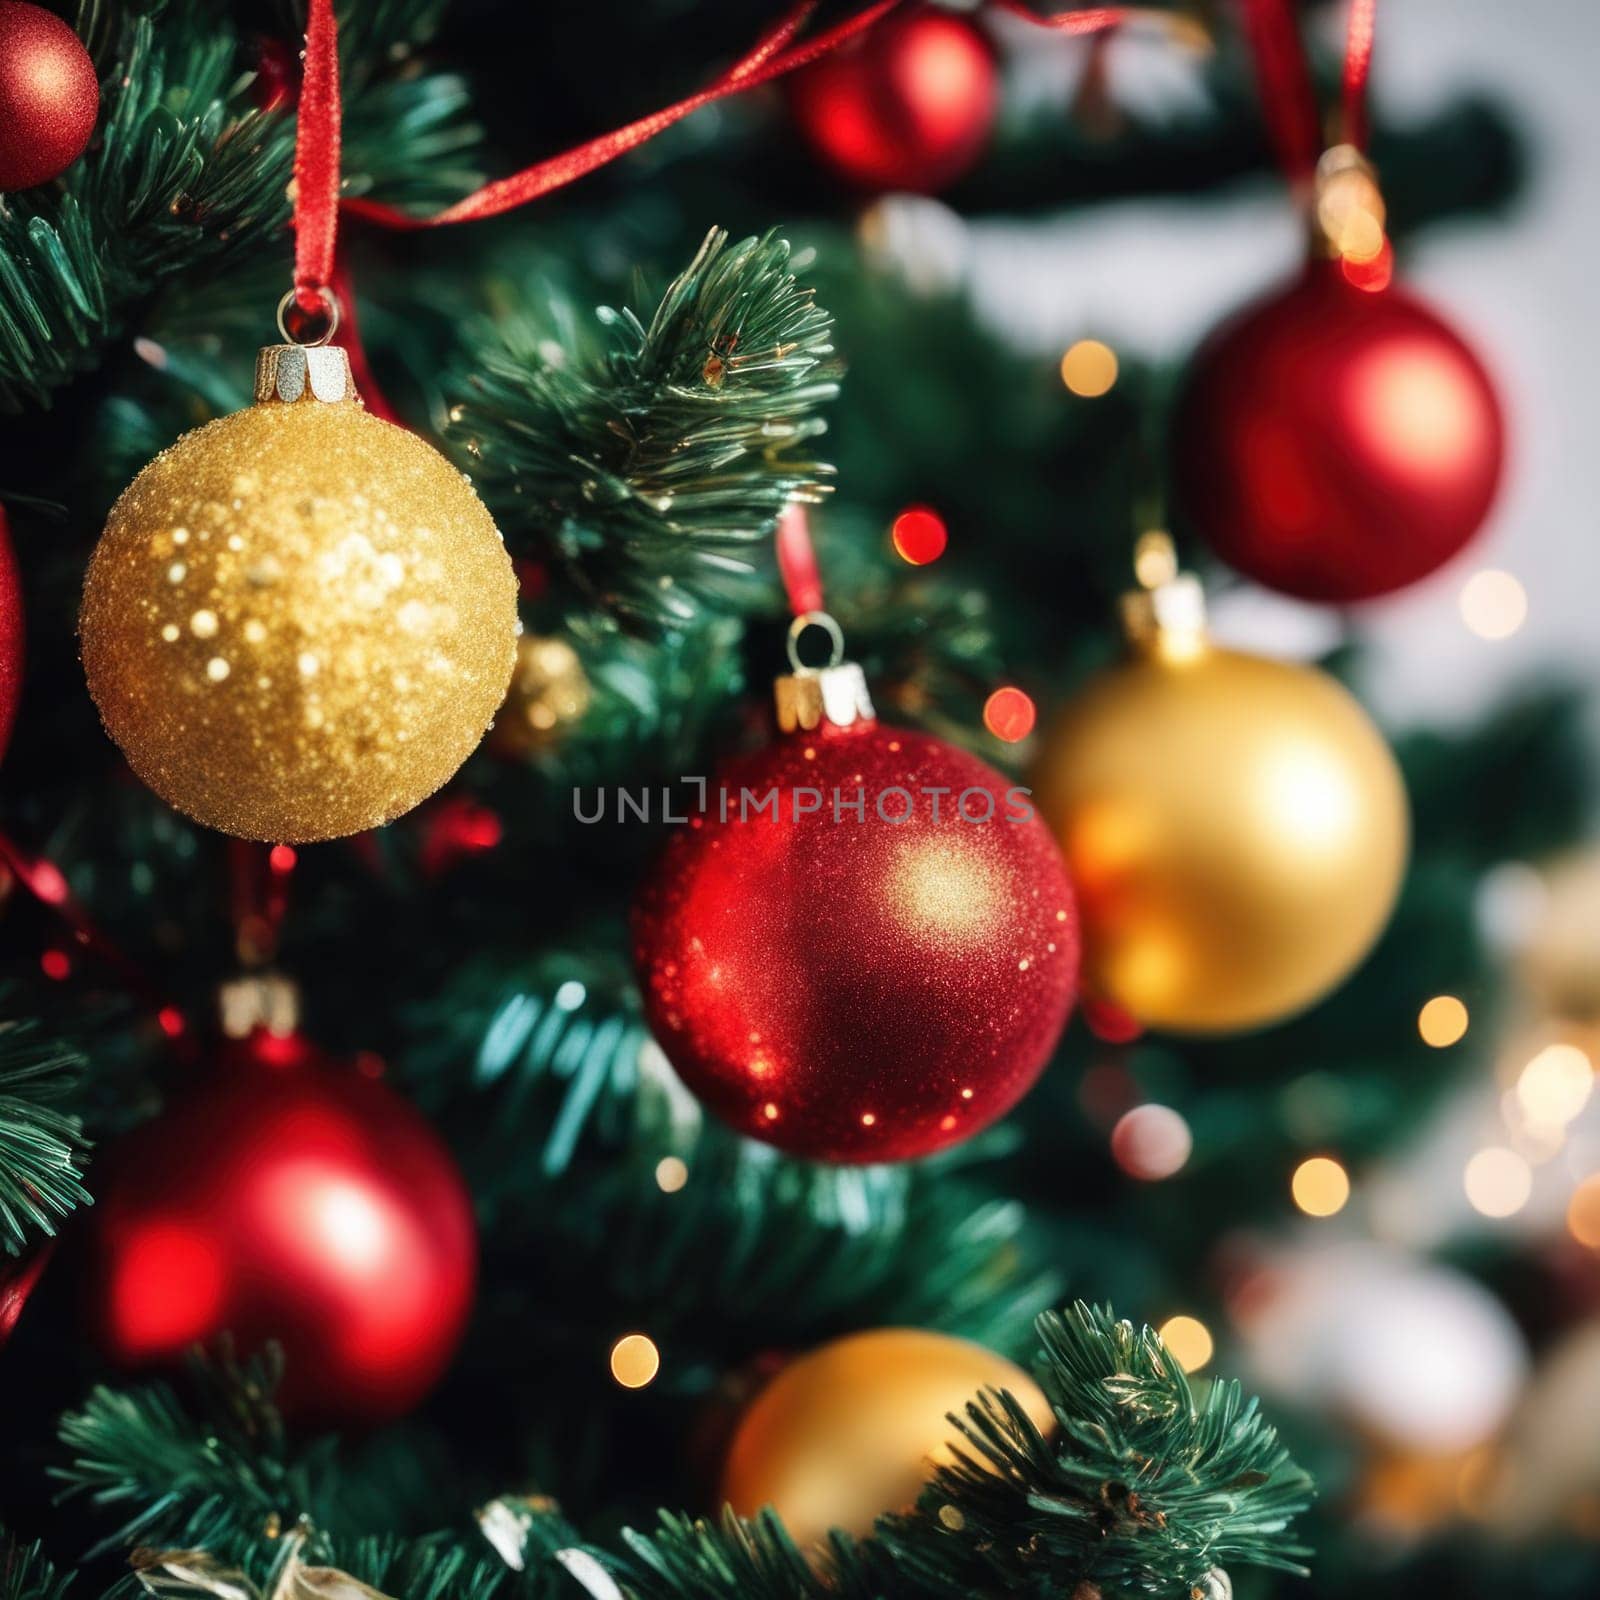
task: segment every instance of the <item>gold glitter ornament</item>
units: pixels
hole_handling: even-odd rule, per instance
[[[497,753],[514,758],[526,757],[551,748],[564,730],[584,717],[592,701],[591,687],[580,658],[570,643],[560,637],[527,635],[519,640],[511,687],[496,718],[489,742]]]
[[[447,781],[479,742],[506,692],[517,650],[516,581],[499,532],[467,480],[423,439],[368,414],[356,396],[343,350],[283,344],[260,352],[254,405],[187,434],[149,464],[117,501],[89,566],[79,622],[88,685],[107,729],[137,774],[162,798],[200,822],[245,839],[296,842],[335,838],[381,825],[411,809]]]

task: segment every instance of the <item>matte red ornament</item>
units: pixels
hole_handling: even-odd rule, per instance
[[[1428,576],[1457,554],[1480,528],[1494,499],[1504,462],[1504,425],[1495,389],[1476,355],[1432,309],[1399,286],[1364,288],[1350,281],[1349,263],[1318,259],[1292,282],[1248,306],[1213,332],[1194,357],[1174,418],[1174,484],[1181,513],[1227,563],[1269,588],[1316,602],[1358,601],[1391,592]]]
[[[1059,1038],[1074,1000],[1079,936],[1073,895],[1056,847],[1022,792],[976,758],[930,736],[885,726],[871,719],[794,732],[724,768],[709,789],[705,812],[676,830],[635,905],[635,957],[654,1035],[689,1088],[737,1130],[799,1155],[836,1162],[892,1161],[920,1156],[964,1140],[1009,1111],[1035,1082]]]
[[[94,1206],[95,1248],[89,1281],[91,1311],[107,1354],[127,1368],[164,1364],[229,1332],[245,1354],[275,1339],[287,1357],[280,1405],[296,1419],[363,1424],[386,1420],[410,1410],[437,1381],[457,1346],[473,1301],[477,1249],[472,1206],[454,1160],[423,1118],[382,1082],[322,1063],[299,1041],[260,1034],[245,1059],[225,1062],[213,1083],[175,1100],[156,1121],[132,1135],[117,1152]]]
[[[843,179],[871,191],[936,192],[964,174],[978,159],[987,143],[999,106],[999,82],[994,52],[985,36],[968,17],[924,5],[892,13],[861,36],[797,73],[791,81],[791,100],[796,120],[806,140]]]
[[[4,509],[0,506],[0,757],[7,748],[21,692],[24,648],[24,629],[20,581],[9,537]]]
[[[99,86],[93,62],[79,37],[59,16],[25,0],[0,0],[0,192],[13,192],[33,187],[55,178],[75,162],[90,141],[98,116]]]

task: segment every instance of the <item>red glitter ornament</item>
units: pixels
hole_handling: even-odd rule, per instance
[[[1294,282],[1253,303],[1213,332],[1194,358],[1176,414],[1174,436],[1175,489],[1180,510],[1226,562],[1268,587],[1312,601],[1358,601],[1397,590],[1432,573],[1462,549],[1483,524],[1501,478],[1504,426],[1494,387],[1475,354],[1433,310],[1399,287],[1363,287],[1352,281],[1348,262],[1315,260]]]
[[[92,1313],[107,1353],[125,1367],[165,1364],[227,1331],[245,1353],[276,1339],[287,1357],[280,1403],[291,1417],[371,1424],[408,1411],[436,1381],[454,1352],[473,1302],[477,1240],[470,1201],[452,1157],[421,1116],[380,1081],[327,1066],[299,1040],[258,1033],[239,1059],[225,1062],[215,1083],[175,1100],[161,1118],[127,1139],[102,1184],[93,1214],[96,1246],[89,1284]]]
[[[19,577],[9,538],[4,509],[0,506],[0,757],[4,754],[8,744],[21,691],[24,638],[22,599]]]
[[[936,192],[964,174],[978,159],[988,139],[999,105],[998,73],[992,46],[969,18],[924,5],[892,14],[856,39],[805,68],[791,80],[790,94],[796,120],[807,141],[840,176],[871,191]]]
[[[0,0],[0,193],[31,188],[55,178],[79,158],[92,136],[98,114],[99,86],[93,62],[80,39],[60,17],[24,0]]]
[[[672,835],[634,910],[635,955],[653,1031],[681,1077],[708,1106],[741,1132],[804,1156],[840,1163],[915,1158],[964,1140],[1008,1111],[1034,1083],[1059,1039],[1074,999],[1078,960],[1077,920],[1072,892],[1056,848],[1022,790],[972,756],[928,735],[886,727],[873,719],[857,667],[836,666],[780,680],[780,713],[793,730],[758,752],[726,764],[709,788],[704,810]],[[814,703],[810,730],[791,716],[796,685]]]

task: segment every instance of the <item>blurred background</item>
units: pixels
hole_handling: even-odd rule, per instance
[[[381,831],[254,861],[132,781],[85,694],[74,626],[84,564],[118,490],[180,432],[249,401],[252,357],[284,279],[296,7],[174,5],[78,9],[105,91],[150,82],[149,101],[54,182],[0,203],[0,247],[24,267],[0,279],[0,491],[21,570],[30,644],[0,795],[9,1009],[85,1056],[67,1107],[101,1143],[163,1113],[226,1052],[207,1031],[221,986],[267,970],[300,983],[304,1037],[412,1096],[446,1140],[477,1203],[485,1267],[460,1356],[428,1404],[340,1456],[340,1507],[360,1534],[424,1535],[516,1484],[550,1493],[596,1538],[669,1507],[714,1511],[717,1458],[753,1376],[856,1328],[926,1324],[1026,1359],[1038,1310],[1078,1295],[1157,1326],[1198,1384],[1237,1374],[1318,1481],[1309,1579],[1235,1570],[1240,1596],[1592,1598],[1600,1589],[1600,460],[1593,266],[1600,215],[1600,10],[1583,0],[1379,0],[1367,146],[1387,208],[1381,251],[1334,260],[1402,283],[1481,359],[1505,429],[1505,470],[1487,511],[1413,581],[1300,598],[1255,581],[1176,468],[1195,351],[1238,307],[1302,274],[1311,182],[1286,178],[1249,34],[1256,3],[1134,7],[1088,37],[1065,37],[998,4],[933,8],[971,36],[932,87],[954,95],[957,160],[918,147],[896,98],[864,171],[797,81],[727,98],[574,186],[491,223],[406,234],[347,224],[340,268],[376,399],[445,449],[490,503],[522,578],[523,656],[497,728],[444,795]],[[1411,862],[1392,917],[1364,960],[1305,1010],[1233,1036],[1162,1032],[1090,993],[1037,1088],[1001,1126],[932,1161],[843,1170],[774,1155],[703,1114],[650,1037],[629,957],[628,908],[657,836],[573,824],[572,787],[668,783],[759,731],[787,616],[767,546],[785,499],[803,490],[830,597],[885,717],[930,729],[1025,781],[1051,756],[1054,718],[1122,648],[1117,612],[1140,536],[1166,529],[1206,586],[1215,636],[1242,651],[1317,665],[1353,690],[1395,752],[1413,810]],[[591,0],[582,6],[393,0],[346,20],[346,191],[422,209],[689,93],[748,47],[755,9],[739,0]],[[834,319],[826,383],[785,398],[801,468],[748,441],[723,511],[677,522],[559,375],[623,389],[628,306],[644,321],[713,225],[792,241],[791,267]],[[19,1206],[0,1289],[0,1496],[15,1532],[81,1552],[91,1513],[54,1499],[57,1418],[122,1372],[81,1311],[96,1268],[76,1217],[53,1258]],[[1308,45],[1317,148],[1336,128],[1347,6],[1288,6]],[[173,126],[198,140],[195,171],[156,203],[117,174],[154,169]],[[732,366],[696,347],[673,381],[718,386]],[[625,1329],[651,1347],[637,1383],[610,1360]],[[227,169],[229,130],[259,138],[244,176]],[[1379,557],[1422,521],[1376,517]],[[665,385],[638,382],[626,403],[655,419]],[[160,1496],[165,1456],[130,1495]],[[922,92],[881,73],[872,94]],[[158,1011],[127,974],[155,975]]]

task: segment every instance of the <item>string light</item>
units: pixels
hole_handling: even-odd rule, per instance
[[[1296,1169],[1291,1180],[1291,1192],[1295,1205],[1307,1215],[1320,1218],[1333,1216],[1345,1207],[1351,1191],[1350,1180],[1345,1168],[1337,1161],[1329,1157],[1317,1156],[1303,1161]]]
[[[1424,1042],[1435,1048],[1445,1048],[1458,1042],[1468,1032],[1469,1014],[1464,1003],[1453,995],[1440,995],[1429,1000],[1421,1009],[1418,1016],[1418,1031]]]
[[[1600,1171],[1590,1175],[1579,1184],[1570,1200],[1567,1213],[1567,1227],[1575,1241],[1592,1250],[1600,1251]]]
[[[1194,1316],[1178,1315],[1170,1318],[1160,1326],[1158,1333],[1163,1343],[1187,1373],[1198,1371],[1210,1361],[1214,1352],[1214,1341],[1208,1328]]]
[[[1499,1219],[1513,1215],[1525,1205],[1531,1194],[1532,1174],[1529,1164],[1521,1155],[1506,1147],[1489,1147],[1476,1152],[1467,1163],[1463,1177],[1465,1191],[1470,1204],[1484,1216]]]
[[[624,1388],[635,1389],[645,1387],[655,1378],[660,1368],[660,1354],[655,1344],[647,1335],[636,1333],[624,1336],[615,1343],[610,1354],[610,1370],[615,1381]]]
[[[668,1156],[661,1159],[655,1167],[655,1180],[660,1190],[665,1193],[675,1193],[682,1189],[688,1181],[689,1174],[687,1165],[680,1157]]]
[[[1185,1165],[1192,1151],[1193,1139],[1188,1123],[1176,1110],[1160,1104],[1150,1103],[1134,1107],[1119,1118],[1111,1134],[1112,1154],[1119,1166],[1131,1176],[1146,1181],[1161,1181],[1174,1175]]]
[[[1060,366],[1062,380],[1068,390],[1079,397],[1092,398],[1103,396],[1114,386],[1118,375],[1118,361],[1113,349],[1098,340],[1086,339],[1074,343],[1063,355]]]
[[[1518,631],[1526,619],[1528,608],[1527,596],[1522,584],[1509,572],[1490,569],[1475,573],[1462,588],[1459,602],[1461,614],[1468,629],[1485,640],[1498,641],[1510,637]]]
[[[909,565],[920,566],[931,564],[944,553],[948,542],[948,532],[943,520],[932,508],[917,506],[902,511],[895,519],[891,527],[891,540],[896,551]]]
[[[1025,738],[1034,728],[1037,714],[1034,702],[1023,690],[1008,686],[995,690],[986,700],[983,712],[983,720],[986,727],[994,736],[1008,743],[1015,743]]]
[[[1134,571],[1137,582],[1146,590],[1153,590],[1173,581],[1179,571],[1176,548],[1170,534],[1164,530],[1154,529],[1141,534],[1136,541],[1134,555]]]

